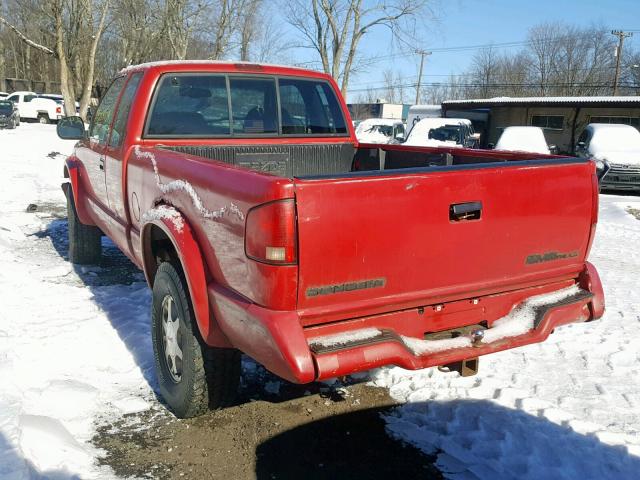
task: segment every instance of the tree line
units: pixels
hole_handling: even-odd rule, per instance
[[[74,102],[79,100],[81,117],[85,118],[96,86],[103,88],[122,67],[149,61],[199,59],[295,63],[295,51],[302,49],[313,52],[323,70],[336,78],[345,93],[348,88],[351,75],[363,68],[360,55],[362,40],[374,32],[386,29],[399,46],[414,43],[416,27],[431,10],[427,0],[45,0],[6,0],[0,7],[0,76],[40,81],[57,77],[65,103],[66,114],[74,114]],[[297,35],[291,40],[287,40],[278,19],[283,19]]]
[[[390,39],[389,51],[405,57],[422,45],[426,25],[437,16],[437,0],[22,0],[0,0],[0,76],[38,81],[58,79],[68,115],[74,113],[73,102],[78,101],[83,119],[91,102],[121,68],[146,61],[181,59],[237,60],[292,64],[322,70],[334,77],[344,93],[363,102],[371,102],[380,98],[397,103],[410,103],[415,98],[417,75],[402,75],[394,69],[384,70],[381,85],[363,90],[350,86],[353,75],[380,69],[380,61],[362,54],[367,37]],[[501,96],[611,95],[615,75],[617,38],[604,26],[579,27],[557,22],[547,22],[529,29],[526,40],[508,48],[498,45],[475,49],[468,69],[443,80],[431,81],[427,62],[420,103],[438,103],[447,99],[482,98]],[[637,94],[640,86],[640,52],[627,43],[621,61],[620,94]],[[313,61],[298,62],[299,52],[312,52]]]
[[[525,41],[516,49],[490,45],[476,50],[472,57],[469,68],[461,74],[452,75],[442,81],[430,82],[428,75],[420,97],[421,103],[438,104],[445,100],[488,98],[505,96],[514,97],[539,96],[583,96],[612,95],[616,68],[616,56],[618,40],[607,27],[599,25],[579,27],[559,22],[546,22],[529,29]],[[380,98],[396,103],[411,102],[415,95],[416,77],[403,78],[391,70],[386,70],[382,87],[369,88],[358,95],[364,103]],[[622,52],[618,94],[625,95],[638,95],[640,91],[640,51],[627,42]]]

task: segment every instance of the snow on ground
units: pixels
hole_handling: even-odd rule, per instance
[[[75,269],[66,259],[67,241],[65,200],[61,188],[64,156],[71,152],[73,142],[58,140],[54,126],[23,123],[17,130],[0,130],[0,255],[3,261],[0,271],[0,451],[0,478],[107,478],[115,476],[108,468],[94,465],[98,452],[89,444],[98,424],[108,424],[125,413],[147,410],[156,403],[152,388],[154,380],[148,318],[150,295],[141,275],[117,253],[113,245],[105,241],[105,259],[102,265]],[[37,205],[35,212],[26,212],[29,203]]]
[[[22,124],[17,130],[0,130],[0,254],[3,260],[0,281],[0,478],[113,478],[111,470],[94,464],[99,453],[89,442],[99,424],[107,424],[124,414],[157,408],[148,318],[150,295],[140,273],[105,239],[102,265],[76,269],[66,261],[66,213],[60,185],[64,155],[70,153],[72,142],[58,140],[53,126]],[[601,219],[591,258],[601,272],[607,297],[607,313],[600,322],[562,327],[545,343],[483,357],[477,377],[463,378],[432,369],[414,373],[397,368],[381,369],[373,374],[374,384],[390,388],[391,395],[405,404],[386,416],[389,433],[437,456],[438,465],[451,479],[564,478],[572,479],[637,478],[640,470],[640,299],[638,272],[640,268],[640,222],[625,211],[630,207],[640,210],[640,197],[601,195]],[[38,206],[34,212],[26,212],[30,203]],[[267,385],[269,391],[278,391],[279,385]]]
[[[477,376],[464,378],[432,369],[413,373],[399,368],[380,369],[373,376],[373,384],[390,388],[391,396],[404,404],[385,417],[390,434],[431,454],[437,454],[437,465],[450,479],[640,479],[640,383],[640,222],[625,210],[629,207],[640,208],[640,197],[601,195],[599,225],[590,260],[597,266],[604,285],[607,309],[605,316],[597,322],[561,327],[544,343],[490,355],[480,359],[480,370]]]

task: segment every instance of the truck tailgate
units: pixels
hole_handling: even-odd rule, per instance
[[[438,298],[466,298],[479,292],[491,293],[577,274],[582,270],[589,243],[594,207],[593,164],[575,159],[558,159],[535,162],[515,162],[434,169],[384,171],[361,175],[353,174],[330,178],[295,179],[299,246],[299,276],[298,307],[305,325],[379,311],[388,311],[428,304]]]

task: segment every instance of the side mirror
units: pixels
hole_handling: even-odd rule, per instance
[[[488,149],[493,149],[495,148],[495,144],[494,143],[490,143],[487,145]]]
[[[556,145],[552,144],[548,145],[548,146],[550,153],[554,155],[558,153],[558,149]]]
[[[75,116],[76,117],[65,117],[59,120],[56,128],[58,136],[62,139],[75,140],[80,140],[85,138],[85,128],[83,120],[79,117]]]
[[[403,133],[399,133],[395,136],[395,140],[399,142],[404,142],[405,138],[404,134]]]

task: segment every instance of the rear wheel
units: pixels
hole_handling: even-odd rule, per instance
[[[154,357],[160,392],[170,409],[180,418],[188,418],[203,414],[210,408],[219,408],[230,404],[235,397],[238,388],[240,375],[240,353],[233,349],[212,348],[205,344],[198,331],[184,275],[180,267],[170,262],[164,262],[159,267],[153,284],[152,322],[152,341],[154,349]]]
[[[50,120],[48,114],[44,113],[40,113],[42,114],[38,114],[38,120],[40,124],[46,124],[50,123]]]
[[[69,250],[68,254],[70,262],[76,264],[95,264],[99,262],[101,257],[101,239],[102,233],[97,227],[82,224],[78,217],[71,188],[66,189],[67,202],[68,224],[68,230]]]

